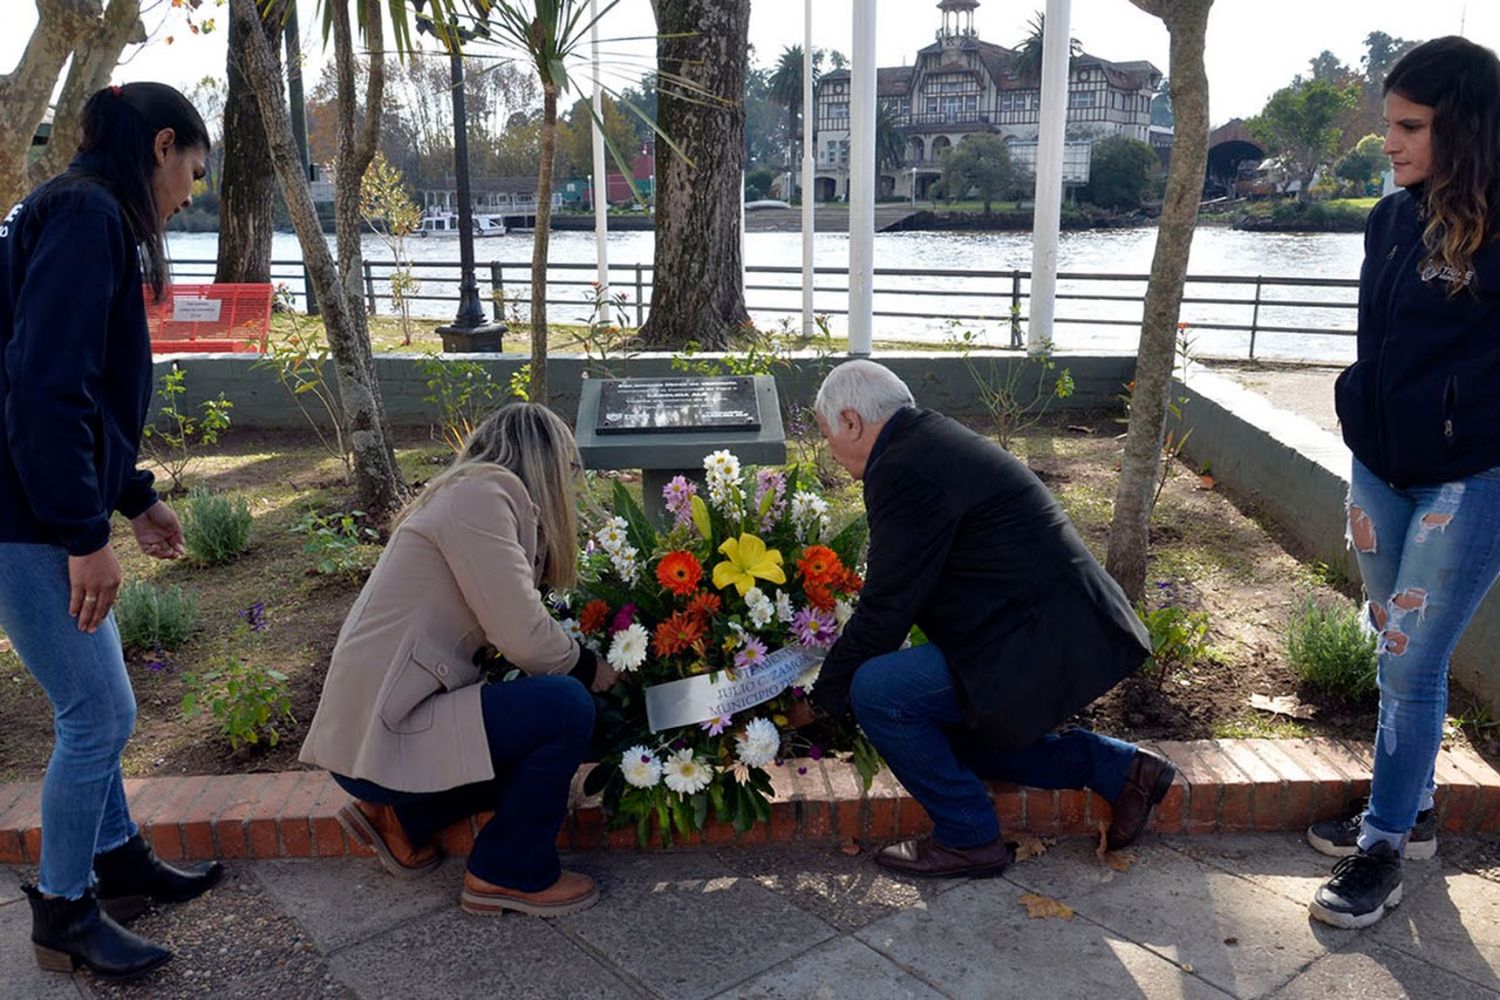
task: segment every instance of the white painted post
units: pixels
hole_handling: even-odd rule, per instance
[[[853,356],[867,356],[872,352],[873,332],[873,269],[875,173],[876,65],[876,0],[854,0],[851,72],[849,218],[849,300],[848,353]]]
[[[804,337],[811,337],[814,329],[814,248],[815,240],[814,217],[814,123],[815,113],[812,71],[812,0],[804,0],[803,116],[802,194],[801,216],[803,265],[802,278],[802,328]]]
[[[602,179],[602,197],[600,183],[593,183],[591,194],[594,204],[597,266],[597,281],[600,286],[601,302],[607,294],[608,289],[607,218],[607,172],[603,129],[599,126],[603,116],[602,89],[599,77],[600,72],[597,0],[590,0],[590,16],[595,20],[591,28],[592,68],[594,78],[592,100],[595,119],[592,137],[593,178]],[[595,318],[600,322],[608,321],[607,314]]]
[[[1027,344],[1028,353],[1035,356],[1042,351],[1044,341],[1054,340],[1054,325],[1065,130],[1069,99],[1068,90],[1070,55],[1070,0],[1047,0],[1043,49],[1033,233],[1033,256]]]

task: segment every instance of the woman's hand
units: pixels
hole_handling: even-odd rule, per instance
[[[601,693],[610,689],[618,681],[618,672],[601,656],[597,661],[597,665],[593,682],[590,689],[596,693]]]
[[[115,600],[122,581],[122,570],[110,546],[107,542],[101,549],[84,556],[68,556],[68,565],[71,589],[68,615],[76,617],[80,631],[94,633],[107,616]]]
[[[164,502],[159,501],[146,511],[130,521],[131,527],[141,551],[149,556],[160,559],[175,559],[183,555],[185,549],[183,532],[177,516]]]

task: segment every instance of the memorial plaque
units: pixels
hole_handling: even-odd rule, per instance
[[[688,432],[705,430],[758,431],[761,427],[760,409],[754,378],[746,375],[702,378],[681,377],[610,380],[603,382],[594,430],[599,434]]]

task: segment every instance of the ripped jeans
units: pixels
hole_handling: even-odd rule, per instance
[[[1348,515],[1349,535],[1365,585],[1367,620],[1377,636],[1380,700],[1371,797],[1360,840],[1362,848],[1382,839],[1401,849],[1419,811],[1432,805],[1435,760],[1441,743],[1447,703],[1449,658],[1479,605],[1500,574],[1500,467],[1446,484],[1396,489],[1355,460],[1353,464]]]

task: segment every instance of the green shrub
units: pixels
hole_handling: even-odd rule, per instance
[[[1303,601],[1293,614],[1286,638],[1286,651],[1289,662],[1302,678],[1317,689],[1358,699],[1368,699],[1377,692],[1377,671],[1376,638],[1365,626],[1361,613],[1355,605],[1341,599],[1328,605],[1309,598]]]
[[[1175,604],[1167,604],[1151,610],[1138,608],[1137,613],[1150,634],[1152,652],[1140,669],[1148,676],[1154,676],[1158,686],[1162,685],[1167,677],[1174,669],[1189,666],[1208,652],[1207,635],[1210,620],[1206,612],[1192,611]]]
[[[190,559],[201,564],[218,564],[230,561],[246,551],[253,526],[253,519],[246,501],[242,498],[231,498],[226,495],[210,493],[199,487],[190,493],[181,516],[185,545]]]
[[[362,543],[371,544],[379,542],[379,532],[360,523],[366,516],[361,510],[339,515],[323,515],[309,512],[291,530],[308,538],[302,549],[314,558],[313,572],[322,575],[332,575],[356,571],[361,568],[359,547]]]
[[[176,650],[192,635],[198,615],[197,601],[178,586],[160,588],[145,580],[135,580],[120,588],[114,607],[114,612],[122,643],[127,648],[139,650]]]
[[[263,605],[241,613],[248,621],[237,628],[210,670],[201,674],[184,673],[183,680],[187,688],[181,704],[183,718],[193,719],[206,709],[218,723],[220,734],[228,740],[233,751],[243,745],[258,745],[263,738],[270,747],[278,744],[283,726],[294,725],[296,720],[290,709],[290,694],[285,673],[255,663],[253,656],[240,653],[247,645],[253,655],[259,649],[258,634],[264,630]]]

